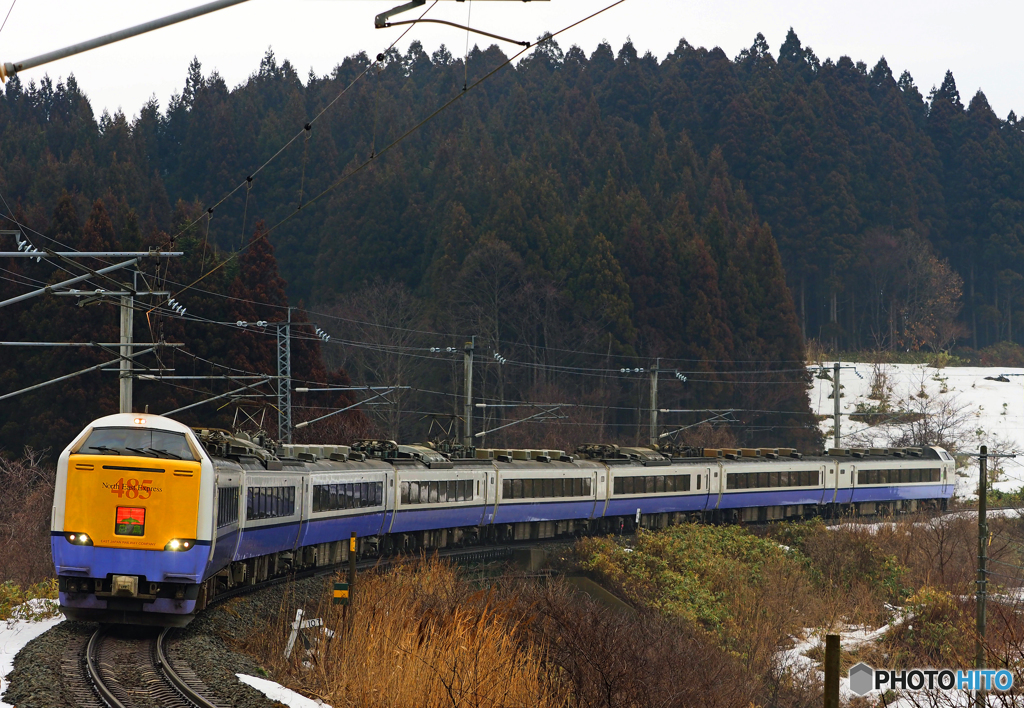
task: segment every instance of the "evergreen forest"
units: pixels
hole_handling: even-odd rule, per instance
[[[927,351],[1005,347],[1024,341],[1024,138],[1015,115],[997,118],[980,91],[964,103],[951,72],[926,95],[906,71],[897,78],[885,61],[821,60],[791,32],[774,55],[761,35],[735,58],[684,41],[664,59],[602,44],[592,54],[543,41],[513,65],[496,45],[457,58],[443,47],[429,56],[415,41],[405,53],[351,54],[328,76],[306,75],[269,51],[246,83],[232,88],[194,59],[181,94],[142,105],[135,115],[96,113],[73,76],[23,85],[15,76],[0,96],[0,192],[7,229],[18,225],[36,248],[85,250],[171,248],[185,257],[142,269],[145,283],[171,291],[186,315],[157,300],[136,309],[136,339],[185,343],[138,364],[174,374],[276,374],[275,327],[292,309],[295,385],[408,385],[361,409],[305,429],[305,439],[371,434],[407,441],[452,432],[461,408],[463,347],[474,342],[478,432],[534,415],[533,423],[511,426],[480,439],[485,446],[567,447],[585,441],[647,442],[650,370],[659,368],[659,404],[665,433],[712,419],[734,444],[816,448],[821,442],[807,402],[806,341],[826,350]],[[89,419],[117,410],[117,374],[96,371],[0,404],[0,449],[16,455],[23,445],[60,449]],[[117,342],[117,307],[50,295],[0,309],[0,341]],[[0,395],[107,360],[109,350],[3,348]],[[243,383],[137,381],[135,407],[163,413]],[[60,265],[11,258],[0,264],[0,300],[70,277]],[[310,419],[369,396],[356,392],[296,395],[295,420]],[[238,406],[260,407],[255,397],[228,407],[229,397],[182,413],[185,423],[229,426]]]

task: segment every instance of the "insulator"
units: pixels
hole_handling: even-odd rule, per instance
[[[256,326],[262,327],[266,327],[268,323],[267,321],[261,321],[263,320],[255,322]]]
[[[236,325],[243,328],[248,326],[248,322],[240,320],[236,322]]]

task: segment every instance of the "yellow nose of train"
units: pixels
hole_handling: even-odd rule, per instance
[[[189,550],[196,539],[201,476],[199,458],[184,436],[146,427],[146,418],[135,418],[132,426],[95,428],[69,457],[64,516],[65,536],[71,543],[98,547],[180,551]]]

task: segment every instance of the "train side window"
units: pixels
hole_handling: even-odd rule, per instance
[[[697,477],[696,484],[696,489],[699,490],[701,489],[701,479],[703,475],[699,474],[695,477]]]
[[[420,503],[420,482],[416,481],[409,481],[409,492],[410,490],[409,503],[412,504],[416,504]]]
[[[780,487],[787,487],[791,486],[790,479],[790,471],[783,471],[778,473],[780,481],[779,484]]]
[[[511,481],[511,498],[520,499],[524,498],[524,493],[523,489],[524,485],[522,479],[516,479]]]
[[[320,485],[316,485],[314,488],[312,498],[312,512],[315,513],[321,511],[320,504],[320,500],[319,495]]]
[[[523,479],[522,481],[523,487],[522,498],[535,498],[535,480],[531,479]],[[538,491],[539,489],[539,485],[537,485]]]
[[[437,503],[439,498],[438,495],[438,481],[430,481],[429,484],[429,503]]]
[[[409,491],[409,481],[402,481],[400,487],[400,493],[401,495],[400,500],[402,504],[410,504]]]
[[[514,498],[512,494],[512,480],[507,479],[503,479],[502,488],[502,499],[510,499]]]
[[[565,489],[565,478],[557,478],[552,481],[553,491],[552,496],[557,497],[562,497],[566,496]]]
[[[460,502],[465,501],[465,491],[464,480],[457,480],[455,484],[456,486],[456,494],[455,501]]]
[[[438,492],[437,501],[443,503],[448,501],[447,486],[447,481],[438,481]]]
[[[543,480],[544,497],[549,498],[555,496],[554,489],[554,480],[550,478]]]
[[[591,496],[592,490],[592,482],[591,478],[583,478],[583,488],[584,492],[583,492],[585,496]]]
[[[583,496],[583,478],[573,478],[573,496]]]
[[[665,480],[664,476],[659,475],[654,478],[655,486],[654,493],[665,493]]]

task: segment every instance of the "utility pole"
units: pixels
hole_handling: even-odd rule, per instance
[[[653,369],[651,370],[650,375],[651,390],[650,393],[650,425],[649,436],[650,446],[653,447],[658,443],[658,431],[657,422],[658,406],[657,402],[658,386],[658,377],[660,365],[660,358],[658,358]]]
[[[120,340],[119,387],[119,413],[133,413],[133,381],[132,377],[133,353],[132,346],[134,342],[133,337],[134,309],[133,311],[134,299],[132,294],[120,296]],[[133,293],[137,283],[137,270],[133,275]]]
[[[472,422],[473,410],[472,396],[473,376],[473,362],[475,347],[475,334],[470,342],[466,342],[464,346],[464,391],[465,395],[464,408],[464,429],[463,444],[466,449],[473,446]]]
[[[977,628],[975,669],[982,669],[986,668],[986,626],[987,550],[989,534],[987,523],[987,446],[983,444],[980,448],[979,465],[979,483],[978,492],[979,498],[978,521],[978,569],[976,602],[977,614],[976,620]],[[985,708],[987,702],[983,689],[979,687],[976,692],[976,708]]]
[[[833,391],[834,403],[834,448],[840,448],[840,442],[841,438],[840,425],[841,418],[840,409],[841,390],[840,383],[840,362],[836,361],[834,365]]]
[[[291,319],[291,307],[287,311],[287,320],[283,323],[277,323],[277,356],[278,372],[277,387],[278,409],[278,436],[283,443],[288,444],[292,443],[291,365],[290,329]]]

